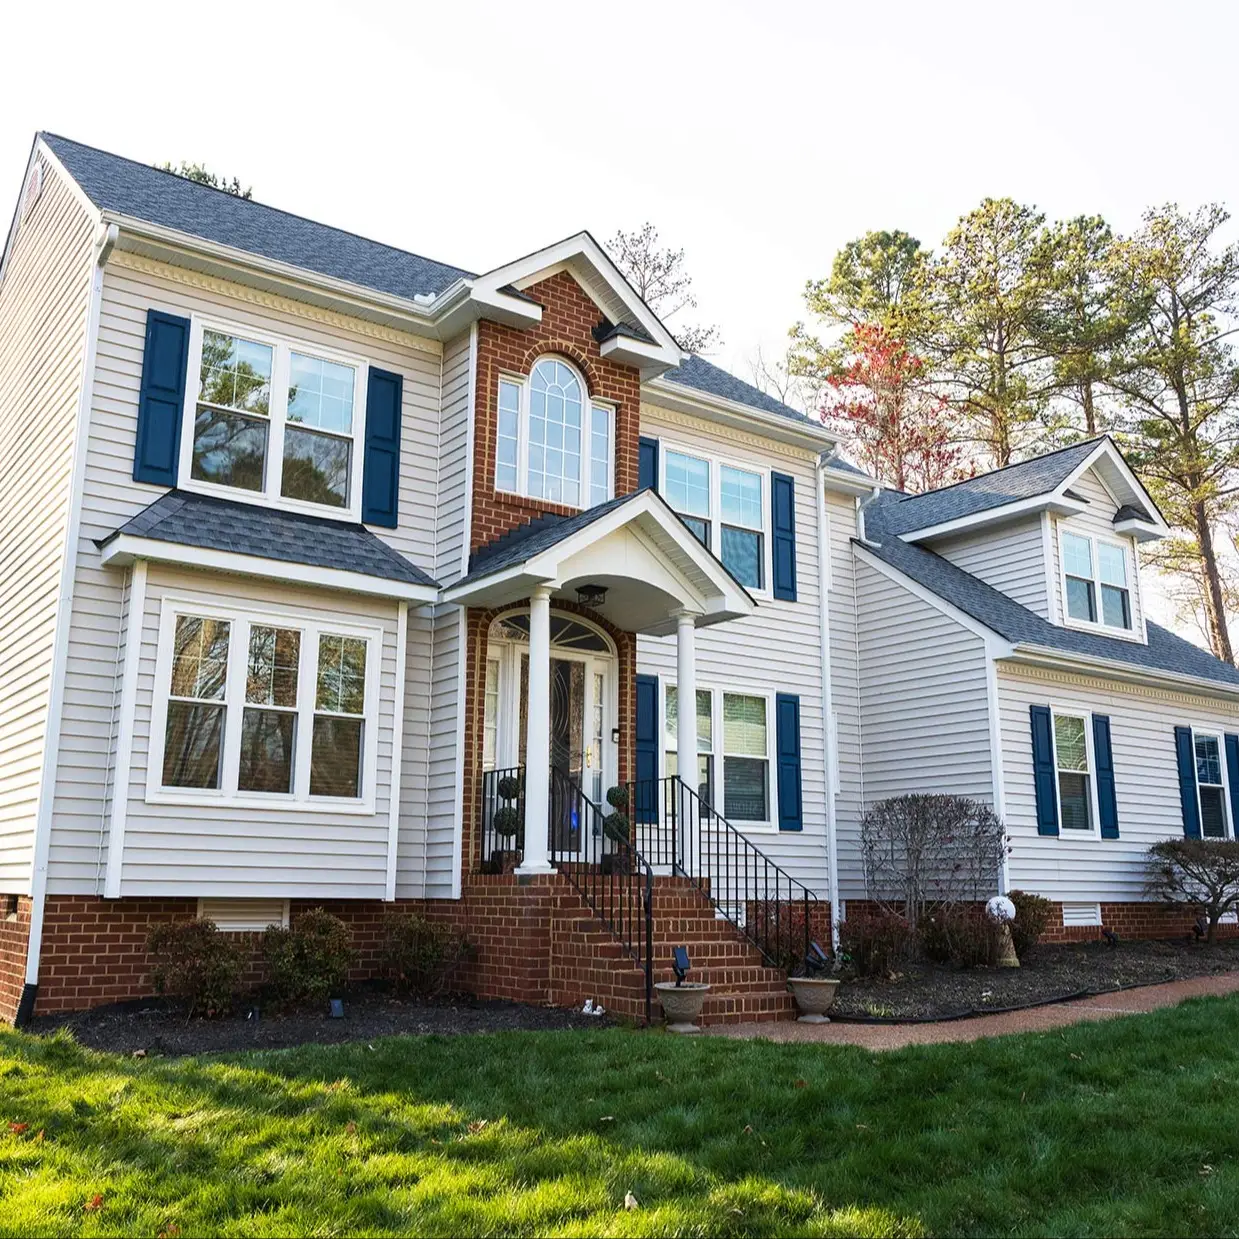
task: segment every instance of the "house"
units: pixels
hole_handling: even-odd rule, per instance
[[[228,933],[251,934],[320,904],[351,923],[361,976],[377,967],[385,909],[405,905],[465,928],[478,948],[465,980],[480,995],[577,1005],[587,996],[639,1018],[679,944],[714,987],[708,1019],[776,1019],[791,1012],[782,969],[866,896],[857,845],[866,806],[908,790],[964,792],[995,804],[1014,840],[1005,881],[1061,903],[1064,936],[1160,930],[1169,922],[1141,900],[1141,849],[1163,834],[1233,834],[1239,773],[1239,673],[1145,620],[1137,545],[1166,531],[1155,506],[1109,440],[1098,440],[925,496],[891,495],[842,459],[824,428],[680,347],[587,232],[480,275],[357,237],[50,134],[37,136],[0,267],[0,1009],[7,1020],[147,994],[146,934],[160,921],[206,915]]]

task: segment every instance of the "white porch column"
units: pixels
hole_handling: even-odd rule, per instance
[[[681,610],[677,615],[677,766],[683,785],[694,792],[698,789],[697,769],[698,747],[696,709],[695,614]],[[696,876],[698,864],[698,827],[695,804],[689,796],[681,794],[679,806],[679,840],[680,862],[687,874]]]
[[[521,865],[516,869],[517,874],[553,873],[548,854],[549,824],[550,721],[550,588],[537,586],[531,596],[526,741],[524,850]]]

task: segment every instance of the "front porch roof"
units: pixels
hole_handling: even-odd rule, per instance
[[[757,604],[749,593],[695,536],[656,492],[648,489],[614,499],[571,517],[545,516],[497,539],[473,554],[468,575],[444,592],[445,601],[492,608],[522,601],[537,587],[550,587],[553,596],[575,601],[576,590],[588,584],[604,587],[609,593],[597,611],[622,630],[663,636],[676,630],[676,613],[690,612],[699,627],[753,614]]]
[[[263,506],[176,490],[167,492],[97,543],[105,565],[123,566],[140,559],[336,589],[417,603],[435,602],[439,593],[435,580],[360,524],[277,510]]]

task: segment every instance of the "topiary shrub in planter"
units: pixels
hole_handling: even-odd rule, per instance
[[[1009,892],[1008,896],[1016,908],[1016,918],[1011,924],[1012,938],[1016,953],[1021,959],[1034,947],[1049,927],[1055,914],[1055,906],[1049,899],[1033,894],[1017,890]]]
[[[273,925],[264,932],[262,945],[270,983],[275,996],[282,1002],[319,1001],[338,995],[343,991],[354,955],[349,925],[320,907],[301,913],[288,929]]]
[[[840,950],[842,961],[856,977],[886,977],[913,952],[915,941],[914,931],[904,918],[896,913],[884,909],[875,910],[848,910],[847,918],[840,924]]]
[[[449,925],[430,920],[418,911],[404,911],[392,909],[386,912],[383,923],[382,965],[384,974],[397,989],[424,997],[430,997],[441,992],[454,969],[470,954],[471,946],[465,935]]]
[[[213,921],[202,919],[156,925],[148,935],[147,950],[157,958],[150,977],[157,994],[170,996],[185,1002],[189,1015],[200,1014],[209,1017],[221,1014],[228,1010],[237,991],[245,962],[245,952],[241,944],[220,932]]]

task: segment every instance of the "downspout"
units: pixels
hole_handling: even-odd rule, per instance
[[[819,454],[816,464],[816,485],[820,642],[820,660],[822,683],[822,718],[827,841],[828,889],[830,904],[832,953],[837,960],[840,946],[839,887],[837,857],[836,789],[833,772],[838,738],[833,723],[834,718],[830,644],[829,588],[830,575],[828,529],[825,501],[825,467],[833,457],[833,451]]]

